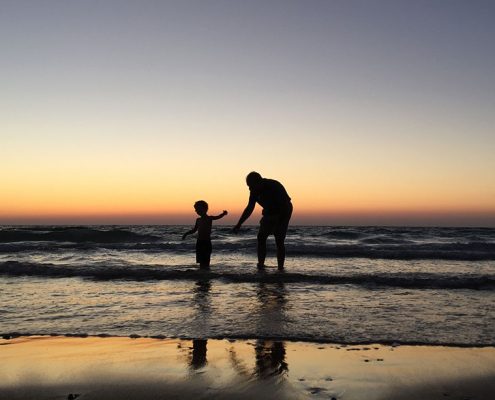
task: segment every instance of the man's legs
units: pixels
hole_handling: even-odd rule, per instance
[[[266,242],[268,237],[273,231],[274,219],[267,216],[263,216],[260,222],[260,225],[257,237],[257,248],[258,264],[258,268],[260,269],[264,268],[264,264],[266,256]]]
[[[275,235],[275,239],[277,251],[277,261],[279,271],[284,269],[285,255],[285,235]]]
[[[274,233],[277,250],[277,261],[279,270],[284,270],[285,254],[286,254],[285,249],[285,240],[288,227],[292,212],[292,204],[285,214],[280,216],[280,220],[276,228]]]
[[[257,249],[258,263],[258,267],[259,269],[264,268],[264,264],[266,256],[266,242],[269,235],[269,232],[263,229],[262,230],[262,225],[260,225],[260,229],[257,236]]]

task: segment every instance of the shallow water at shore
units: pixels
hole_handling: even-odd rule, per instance
[[[269,241],[268,269],[262,272],[256,271],[255,247],[256,227],[248,227],[239,235],[233,235],[228,227],[216,226],[213,235],[214,248],[211,271],[199,271],[194,262],[194,240],[180,241],[185,226],[100,226],[86,227],[52,226],[0,227],[0,333],[47,334],[107,334],[119,336],[135,335],[192,338],[276,338],[325,342],[449,344],[475,346],[495,344],[495,229],[482,228],[299,227],[290,227],[287,239],[288,258],[285,272],[279,273],[273,266],[273,239]]]
[[[74,278],[47,279],[31,277],[2,277],[0,281],[0,290],[2,301],[0,318],[2,333],[14,332],[44,334],[56,333],[129,335],[134,334],[149,336],[155,335],[189,338],[280,338],[329,342],[357,343],[362,342],[479,345],[494,344],[495,309],[492,291],[423,289],[419,290],[385,287],[365,288],[353,285],[326,285],[271,282],[224,283],[220,280],[128,281],[97,281]]]

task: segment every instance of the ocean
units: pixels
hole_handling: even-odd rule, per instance
[[[212,229],[213,251],[210,271],[200,271],[195,263],[195,239],[180,240],[190,226],[0,226],[0,335],[93,335],[166,337],[175,338],[227,338],[266,339],[339,343],[360,343],[495,346],[495,228],[434,228],[291,226],[286,240],[287,256],[285,272],[277,272],[273,237],[268,242],[267,270],[259,273],[256,268],[256,226],[246,226],[235,236],[229,227],[217,225]]]

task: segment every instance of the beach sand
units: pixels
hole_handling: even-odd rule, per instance
[[[344,345],[260,340],[193,340],[111,337],[31,336],[0,340],[0,399],[52,399],[184,399],[304,399],[308,398],[341,399],[493,399],[495,392],[495,347],[473,348],[430,346]]]

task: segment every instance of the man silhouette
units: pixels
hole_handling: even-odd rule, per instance
[[[233,229],[236,234],[242,225],[249,217],[252,213],[257,203],[263,207],[262,216],[257,237],[258,268],[263,269],[266,256],[266,241],[269,235],[273,234],[275,238],[277,250],[277,257],[278,269],[283,271],[285,259],[285,239],[293,208],[290,197],[282,184],[275,180],[263,178],[258,172],[250,172],[245,179],[250,191],[249,201],[238,222]]]

